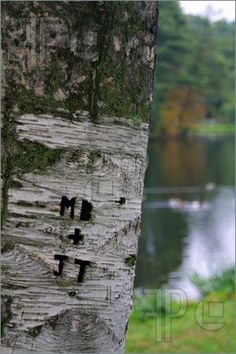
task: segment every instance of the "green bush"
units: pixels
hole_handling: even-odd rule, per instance
[[[227,293],[234,293],[235,289],[235,269],[234,267],[230,267],[225,270],[214,275],[209,278],[205,278],[207,279],[201,277],[197,274],[192,274],[194,275],[190,278],[193,283],[199,290],[202,296],[205,296],[214,291],[219,291],[223,289]]]

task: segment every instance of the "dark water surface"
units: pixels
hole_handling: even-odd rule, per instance
[[[146,175],[141,238],[139,242],[139,252],[136,271],[135,288],[157,288],[164,284],[183,289],[191,298],[198,295],[189,278],[195,272],[202,276],[208,276],[235,263],[235,225],[234,162],[234,137],[225,137],[223,138],[192,138],[186,142],[176,141],[170,141],[163,143],[155,141],[149,141],[149,165]]]

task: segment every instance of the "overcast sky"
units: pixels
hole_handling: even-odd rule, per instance
[[[180,1],[180,4],[185,13],[190,14],[202,15],[206,15],[208,6],[211,6],[212,11],[210,11],[212,20],[225,19],[230,21],[235,20],[235,1]]]

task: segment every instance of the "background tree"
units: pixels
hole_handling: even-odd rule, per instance
[[[153,110],[153,118],[154,130],[159,134],[176,136],[187,130],[191,124],[198,121],[202,118],[213,118],[218,122],[231,123],[234,119],[234,23],[223,21],[212,22],[207,17],[184,15],[177,1],[162,1],[160,5],[160,10],[158,32],[158,51],[157,60],[158,64],[155,79],[155,90]]]

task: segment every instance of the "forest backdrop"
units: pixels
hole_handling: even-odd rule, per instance
[[[228,22],[224,20],[213,22],[208,17],[185,15],[177,1],[160,1],[159,24],[157,46],[157,66],[155,82],[153,113],[154,134],[165,136],[174,136],[184,135],[192,129],[196,123],[205,123],[210,122],[222,127],[233,126],[235,115],[234,84],[234,65],[235,59],[234,36],[235,22]]]

